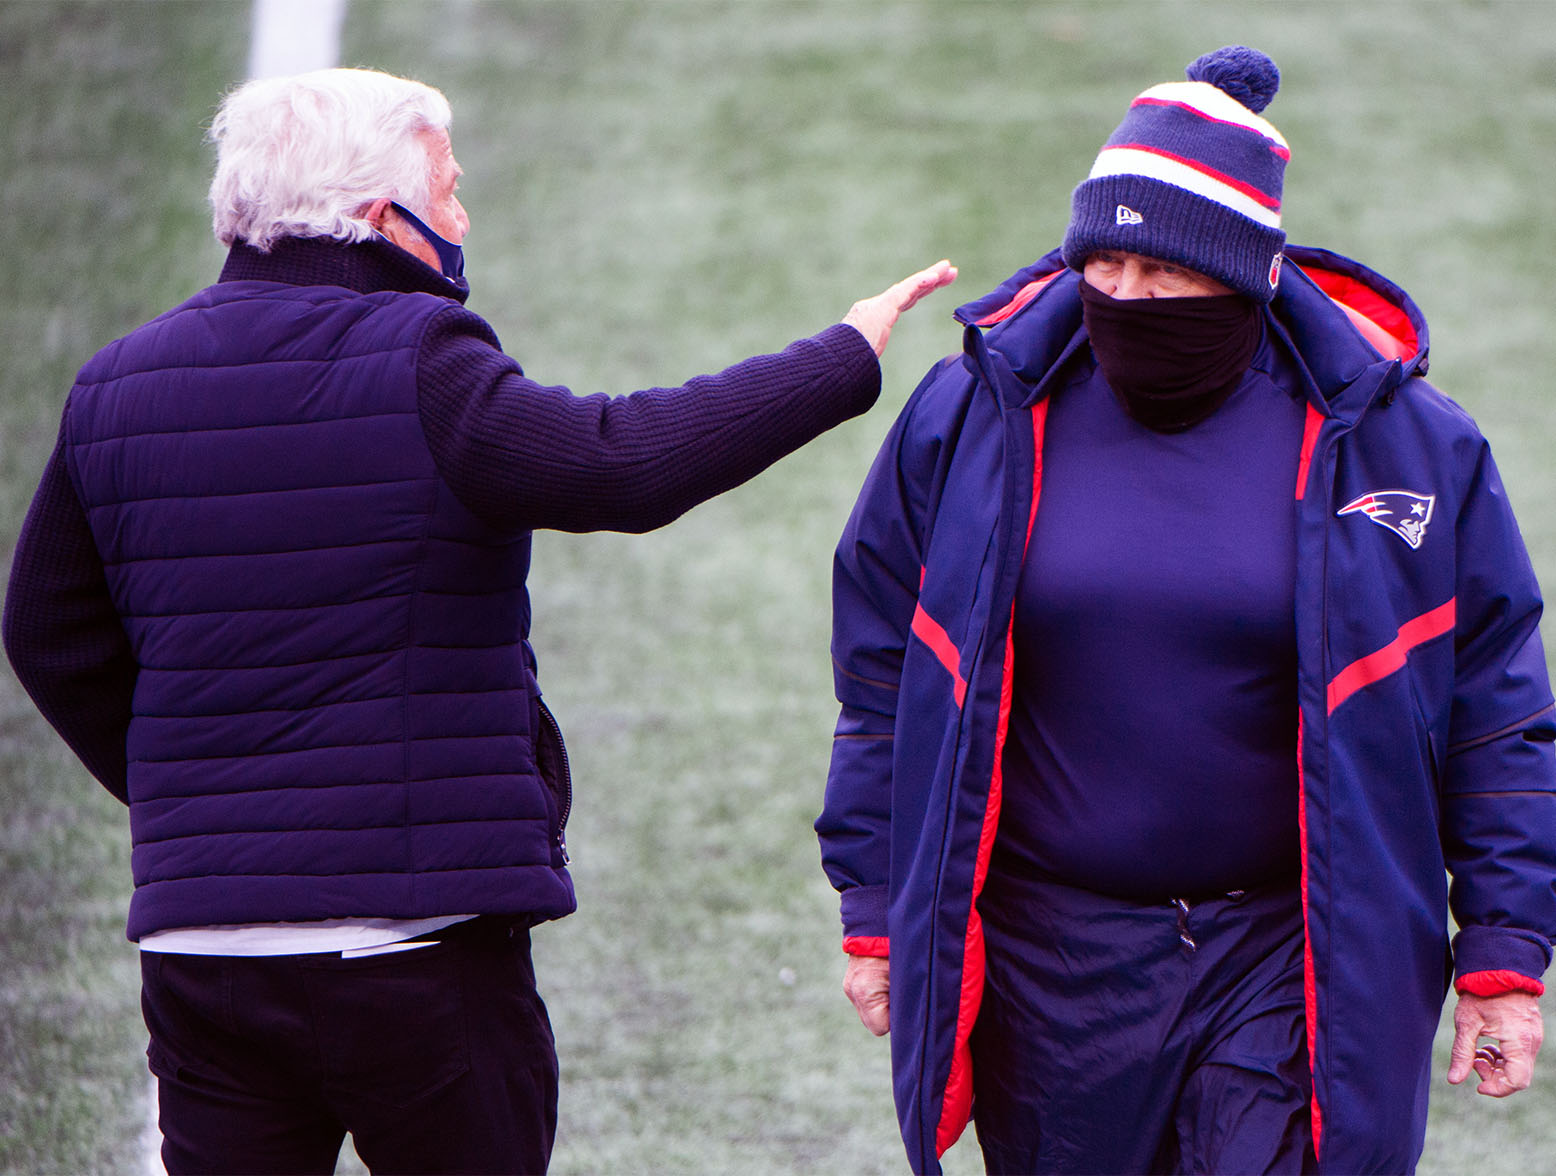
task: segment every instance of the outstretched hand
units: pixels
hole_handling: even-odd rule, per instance
[[[958,271],[949,261],[943,260],[900,281],[876,296],[856,302],[841,321],[858,329],[879,357],[884,351],[892,329],[900,314],[910,308],[926,295],[954,281]]]
[[[1460,995],[1454,1012],[1455,1034],[1447,1079],[1454,1085],[1464,1081],[1473,1070],[1480,1080],[1476,1092],[1492,1097],[1505,1097],[1529,1086],[1544,1032],[1537,998],[1528,993],[1514,992],[1494,997],[1480,997],[1466,992]],[[1493,1039],[1497,1045],[1478,1045],[1481,1038]]]

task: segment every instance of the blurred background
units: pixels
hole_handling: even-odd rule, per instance
[[[472,300],[533,377],[590,393],[672,384],[822,328],[860,298],[945,255],[962,278],[902,321],[886,357],[884,403],[741,488],[648,537],[538,535],[532,587],[542,683],[570,738],[577,796],[570,832],[580,913],[536,932],[535,951],[564,1066],[555,1173],[902,1172],[884,1043],[865,1034],[843,996],[835,899],[821,874],[810,824],[819,808],[833,718],[828,647],[830,552],[877,444],[924,368],[960,344],[951,311],[1059,242],[1071,192],[1134,95],[1219,44],[1252,43],[1279,61],[1284,85],[1267,114],[1291,142],[1284,219],[1290,239],[1358,256],[1412,292],[1432,323],[1432,378],[1473,413],[1492,442],[1544,583],[1556,586],[1552,277],[1556,232],[1556,5],[1543,0],[1303,2],[908,0],[350,0],[340,31],[340,63],[380,68],[438,85],[454,104]],[[248,70],[252,10],[246,0],[0,1],[0,553],[7,562],[76,368],[97,348],[214,280],[223,257],[207,229],[205,129],[221,94]],[[0,1172],[144,1173],[148,1108],[135,949],[122,938],[130,858],[123,812],[63,749],[3,667],[0,694]],[[1438,1084],[1423,1172],[1547,1171],[1556,1137],[1556,1057],[1548,1056],[1532,1090],[1502,1104]],[[982,1171],[972,1132],[946,1158],[950,1173]]]

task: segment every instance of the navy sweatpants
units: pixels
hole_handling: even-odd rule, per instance
[[[987,942],[987,983],[972,1041],[976,1128],[988,1173],[1300,1173],[1314,1171],[1308,1109],[1311,1090],[1303,1010],[1303,933],[1299,895],[1294,885],[1239,892],[1205,901],[1137,904],[1051,883],[993,875],[980,901]]]
[[[541,1173],[549,1163],[556,1123],[557,1061],[547,1012],[535,988],[527,930],[484,918],[447,928],[433,946],[360,958],[321,954],[241,959],[142,952],[143,1011],[150,1034],[149,1059],[158,1084],[163,1161],[169,1173],[330,1174],[348,1130],[361,1158],[374,1173]]]

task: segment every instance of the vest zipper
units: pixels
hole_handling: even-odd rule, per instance
[[[548,737],[554,746],[557,760],[557,779],[555,783],[557,789],[558,823],[556,838],[563,865],[570,865],[570,858],[565,837],[565,831],[572,804],[572,789],[569,757],[559,725],[554,716],[543,700],[537,700],[542,730],[541,734],[543,739]]]

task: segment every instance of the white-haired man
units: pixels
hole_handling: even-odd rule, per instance
[[[142,947],[144,1002],[169,1172],[330,1172],[346,1131],[374,1171],[525,1172],[546,1168],[555,1127],[556,1057],[530,963],[528,927],[574,909],[563,833],[571,798],[565,751],[536,683],[525,584],[533,529],[647,531],[737,484],[876,399],[879,355],[898,313],[955,275],[944,262],[854,306],[840,325],[677,389],[585,398],[528,380],[482,319],[466,310],[461,242],[470,224],[458,198],[448,102],[431,87],[369,71],[334,70],[244,85],[226,99],[212,127],[219,158],[211,190],[216,236],[231,249],[219,282],[97,354],[81,372],[16,551],[4,619],[5,645],[18,675],[44,714],[104,786],[129,805],[135,882],[127,934]]]

